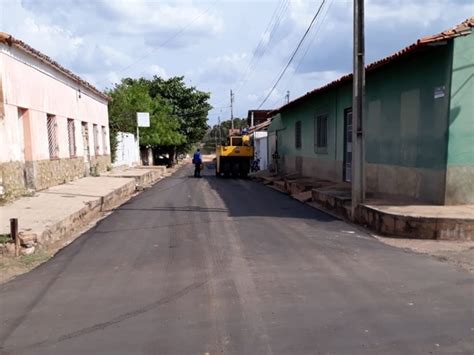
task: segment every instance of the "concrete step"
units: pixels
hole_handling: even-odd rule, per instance
[[[450,214],[448,210],[454,207],[467,207],[463,209],[469,211],[469,206],[388,206],[361,205],[360,208],[361,223],[365,225],[372,230],[383,235],[408,238],[421,239],[452,240],[461,240],[474,241],[474,213],[459,214],[459,217]],[[446,209],[446,212],[432,213],[433,208],[441,211]],[[418,207],[415,214],[413,211],[414,207]]]

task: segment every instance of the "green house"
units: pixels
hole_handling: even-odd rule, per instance
[[[426,37],[390,56],[369,65],[366,72],[366,113],[364,117],[365,165],[366,191],[385,196],[401,196],[427,203],[451,205],[456,204],[474,204],[474,36],[472,32],[474,21],[473,17],[454,28],[434,36]],[[272,123],[269,128],[269,155],[279,154],[273,162],[281,172],[297,172],[304,176],[339,182],[351,182],[351,135],[352,75],[347,75],[323,87],[314,90],[274,111]]]

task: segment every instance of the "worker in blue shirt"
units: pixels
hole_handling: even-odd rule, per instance
[[[197,149],[193,156],[193,161],[192,161],[195,167],[194,173],[194,177],[201,177],[200,173],[201,171],[202,160],[201,155],[200,149]]]

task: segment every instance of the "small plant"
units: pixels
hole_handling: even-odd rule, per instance
[[[18,260],[18,262],[26,267],[35,266],[40,264],[47,260],[51,257],[51,255],[44,251],[39,251],[37,252],[29,255],[25,255],[21,256]]]
[[[99,177],[100,176],[99,169],[99,164],[97,164],[95,165],[90,168],[90,172],[91,176],[95,177]]]
[[[4,244],[12,241],[11,235],[9,234],[0,234],[0,244]]]
[[[106,170],[109,172],[112,170],[112,166],[108,165],[107,166]]]

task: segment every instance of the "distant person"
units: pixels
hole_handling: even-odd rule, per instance
[[[193,156],[193,160],[192,161],[195,167],[194,173],[194,177],[201,177],[201,171],[202,159],[200,149],[197,149]]]

